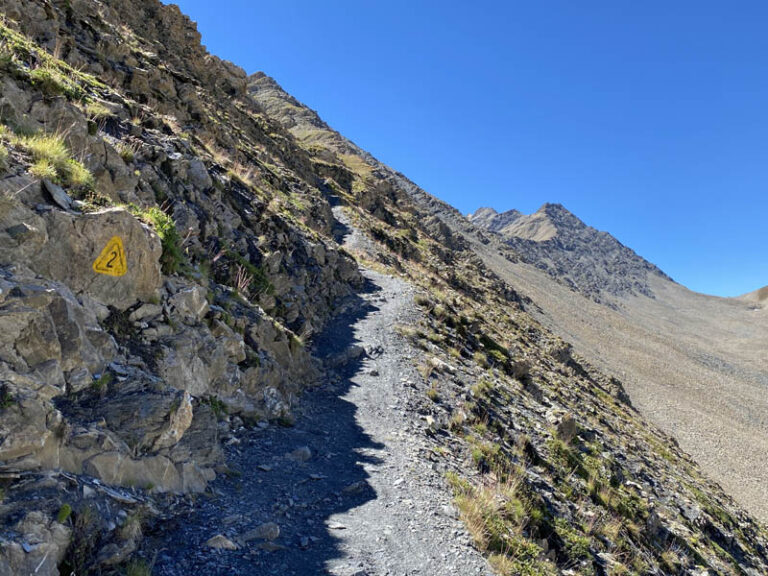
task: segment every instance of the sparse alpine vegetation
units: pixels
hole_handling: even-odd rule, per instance
[[[0,28],[0,440],[0,574],[176,575],[244,567],[245,573],[273,572],[289,562],[308,573],[327,561],[374,562],[377,557],[408,572],[438,569],[447,575],[465,567],[506,575],[761,574],[768,572],[768,551],[764,529],[700,473],[695,463],[629,405],[622,384],[591,365],[529,315],[529,301],[482,263],[468,239],[444,222],[438,201],[343,138],[262,73],[253,76],[206,53],[195,26],[175,8],[153,0],[97,3],[0,0],[5,17]],[[430,558],[420,554],[394,558],[405,539],[433,551],[437,535],[454,537]],[[352,553],[337,542],[342,530],[364,552]],[[312,401],[319,398],[334,409],[318,416]],[[190,536],[182,541],[163,541],[180,533]],[[371,575],[391,569],[370,564]],[[393,526],[372,526],[385,516]],[[349,526],[330,518],[345,515]]]

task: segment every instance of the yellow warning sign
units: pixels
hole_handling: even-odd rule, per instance
[[[93,270],[98,273],[119,277],[125,274],[127,270],[127,264],[122,239],[117,236],[113,236],[109,241],[93,264]]]

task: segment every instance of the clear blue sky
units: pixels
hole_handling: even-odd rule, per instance
[[[445,0],[328,1],[308,0],[181,0],[178,5],[197,22],[208,50],[253,72],[261,70],[274,77],[291,94],[320,113],[330,125],[427,190],[466,213],[483,206],[532,212],[545,202],[560,202],[591,226],[608,231],[691,289],[719,295],[736,295],[768,285],[768,2],[598,0],[577,2],[570,0],[457,2]]]

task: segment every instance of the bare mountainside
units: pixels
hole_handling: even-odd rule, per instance
[[[768,300],[768,285],[762,288],[755,291],[739,297],[744,300],[761,304]]]
[[[635,405],[654,422],[677,438],[714,478],[723,484],[737,499],[764,519],[768,519],[768,441],[768,399],[765,393],[768,382],[768,325],[757,305],[765,301],[765,288],[738,299],[726,299],[694,293],[673,281],[604,232],[596,232],[581,223],[568,227],[557,227],[557,241],[532,241],[520,223],[523,218],[532,220],[551,210],[547,205],[531,217],[519,216],[499,229],[483,210],[470,217],[472,221],[501,235],[499,244],[473,243],[486,263],[536,304],[540,320],[575,344],[577,350],[623,380]],[[595,302],[591,288],[573,280],[574,271],[553,272],[551,262],[581,266],[580,277],[590,273],[600,279],[609,274],[631,279],[643,289],[630,291],[614,290],[606,306]],[[605,246],[614,246],[607,254],[623,254],[607,268]],[[586,229],[591,237],[600,235],[601,241],[586,243],[581,236]],[[502,256],[510,250],[520,255],[520,263]]]
[[[176,8],[153,0],[0,0],[0,401],[0,576],[113,576],[264,575],[500,574],[505,576],[711,574],[759,576],[768,573],[768,541],[764,528],[706,475],[669,435],[643,417],[630,402],[613,364],[579,354],[542,322],[565,334],[556,306],[567,316],[575,294],[506,245],[345,139],[263,74],[252,75],[207,53],[195,25]],[[584,298],[603,330],[617,312]],[[574,331],[569,338],[590,354],[588,335]],[[557,234],[539,245],[565,237],[560,221]]]

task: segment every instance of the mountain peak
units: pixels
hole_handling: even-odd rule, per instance
[[[622,244],[608,233],[599,231],[589,226],[559,203],[545,203],[534,213],[526,215],[514,210],[498,214],[493,209],[483,208],[468,217],[476,225],[499,234],[526,260],[549,273],[558,280],[598,300],[604,292],[615,295],[634,294],[653,295],[646,278],[650,272],[667,278],[659,269]]]
[[[545,203],[536,211],[539,212],[544,213],[552,217],[569,217],[576,218],[576,216],[562,205],[563,204],[557,203]]]
[[[470,219],[479,217],[483,218],[484,217],[491,217],[495,216],[499,214],[494,208],[490,207],[480,207],[475,212],[468,215]]]
[[[471,222],[480,227],[495,232],[499,232],[507,227],[524,215],[515,209],[499,213],[494,208],[488,207],[481,207],[467,217]]]

